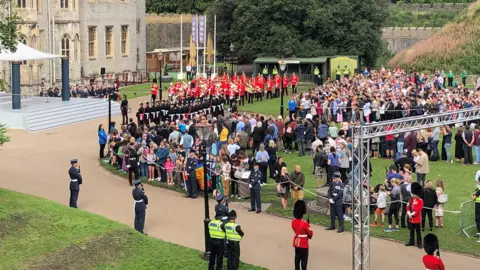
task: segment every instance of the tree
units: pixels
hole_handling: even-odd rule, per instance
[[[9,0],[0,0],[0,51],[5,50],[16,51],[17,38],[17,34],[15,22],[18,18],[15,12],[9,13]]]
[[[149,13],[203,13],[213,4],[214,0],[146,0],[146,11]]]
[[[230,51],[229,47],[233,39],[232,30],[232,26],[234,22],[233,15],[235,10],[237,6],[238,0],[215,0],[213,4],[207,11],[207,21],[208,32],[213,35],[214,31],[214,16],[217,15],[217,27],[216,44],[216,48],[217,52],[224,55],[228,55]]]
[[[9,141],[9,137],[6,135],[7,131],[6,127],[4,125],[0,124],[0,146]]]
[[[373,65],[381,47],[381,27],[387,15],[387,0],[339,0],[335,1],[325,0],[243,0],[237,2],[233,15],[233,23],[229,23],[231,17],[217,14],[217,26],[223,23],[219,18],[223,18],[230,27],[227,33],[221,33],[217,27],[217,36],[222,35],[234,42],[236,54],[244,58],[252,59],[259,56],[296,57],[308,57],[339,54],[346,55],[361,55],[365,57],[367,65]]]

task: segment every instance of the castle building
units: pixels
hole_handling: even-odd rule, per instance
[[[105,68],[105,76],[109,78],[127,73],[146,72],[146,65],[145,0],[11,0],[12,9],[16,12],[20,19],[17,25],[19,41],[39,51],[65,56],[69,58],[71,84],[88,82],[100,77],[101,68]],[[21,80],[22,90],[27,89],[34,93],[40,91],[42,86],[46,87],[52,85],[60,86],[61,76],[61,59],[43,60],[27,61],[21,64]],[[4,80],[9,86],[10,74],[10,63],[0,63],[0,80]]]

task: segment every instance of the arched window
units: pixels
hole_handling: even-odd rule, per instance
[[[25,0],[17,0],[17,4],[18,8],[27,8],[27,1]]]
[[[74,57],[73,55],[74,59],[72,59],[76,62],[80,61],[79,60],[79,36],[80,35],[76,34],[74,40]]]
[[[25,44],[23,45],[27,45],[27,41],[25,40],[27,40],[26,36],[22,35],[20,35],[19,38],[19,42]],[[25,65],[27,64],[27,61],[23,61],[22,64]]]
[[[70,40],[68,36],[66,35],[62,38],[61,45],[61,52],[62,56],[69,57],[70,57]]]

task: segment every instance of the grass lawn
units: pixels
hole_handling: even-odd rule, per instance
[[[0,189],[0,252],[1,256],[0,269],[36,269],[40,270],[55,269],[189,269],[206,269],[208,263],[201,259],[202,252],[142,235],[127,226],[84,211],[71,208],[39,198],[11,191]],[[241,264],[240,269],[263,269],[252,265]]]
[[[120,91],[123,100],[123,94],[127,95],[127,98],[130,99],[142,96],[145,96],[150,95],[150,87],[152,83],[146,83],[142,84],[138,84],[121,88]]]

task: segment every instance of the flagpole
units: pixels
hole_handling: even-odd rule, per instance
[[[203,54],[204,58],[203,69],[203,75],[205,79],[206,77],[206,45],[208,36],[207,31],[207,17],[205,13],[204,18],[205,16],[204,23],[204,50]]]
[[[181,20],[180,38],[180,72],[178,76],[177,77],[178,80],[183,80],[183,16],[182,13],[180,18]]]
[[[196,30],[195,28],[196,36],[196,73],[195,75],[198,80],[199,68],[199,57],[198,53],[199,41],[199,28],[198,26],[199,22],[198,18],[198,14],[196,14],[196,25],[195,23]]]
[[[213,73],[214,77],[215,77],[217,73],[216,66],[216,13],[214,16],[214,57],[213,62],[214,60],[213,69]]]

